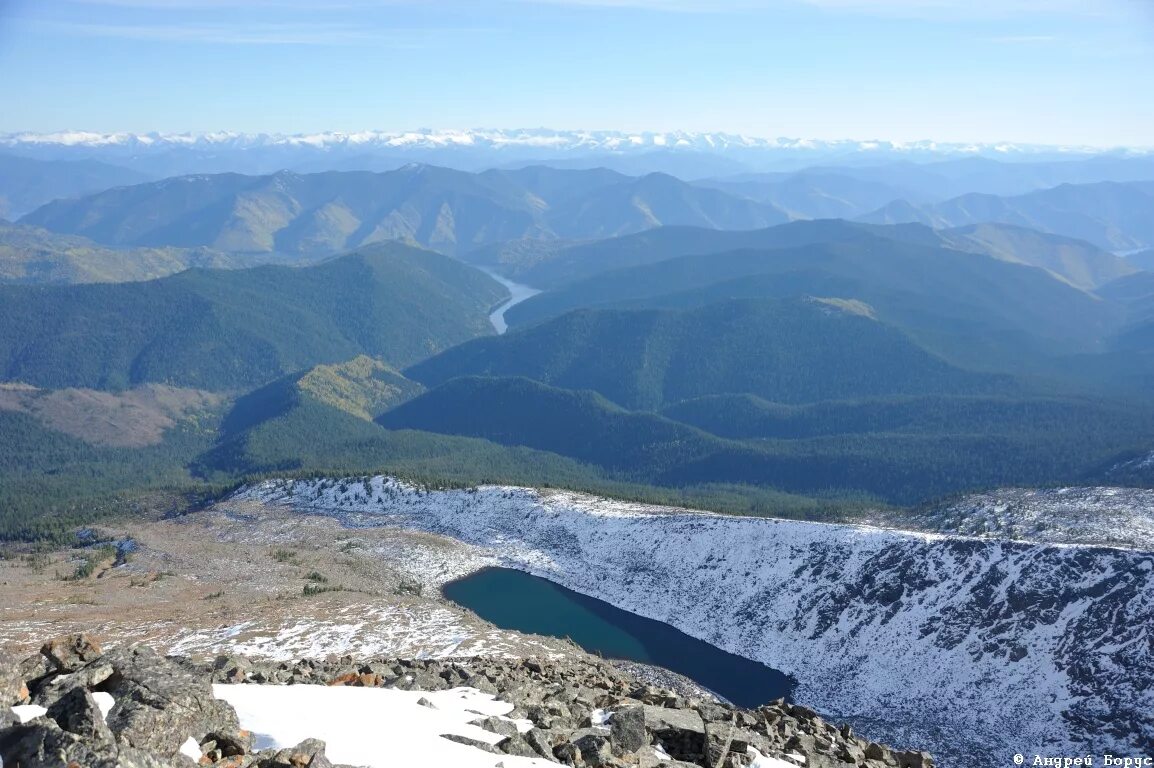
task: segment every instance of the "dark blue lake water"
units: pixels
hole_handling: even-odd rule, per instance
[[[554,637],[568,637],[588,652],[615,659],[622,659],[660,666],[679,673],[740,706],[755,707],[780,697],[789,698],[795,681],[784,673],[762,664],[727,652],[688,635],[667,624],[624,611],[605,602],[567,589],[548,580],[513,569],[488,568],[446,585],[443,590],[445,596],[499,627]]]

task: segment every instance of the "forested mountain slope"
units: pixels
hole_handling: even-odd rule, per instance
[[[405,374],[432,387],[461,375],[523,376],[566,388],[593,389],[625,407],[651,408],[708,394],[746,392],[781,402],[809,402],[825,399],[886,394],[998,392],[1015,388],[1008,380],[961,371],[918,347],[903,334],[877,321],[868,307],[851,301],[809,298],[785,300],[734,300],[683,310],[589,310],[574,312],[546,323],[502,336],[468,343],[410,368]]]
[[[250,388],[293,370],[368,354],[402,367],[476,336],[493,333],[486,314],[507,294],[504,288],[483,273],[441,255],[386,243],[309,268],[263,267],[245,270],[192,270],[155,281],[109,285],[53,286],[0,286],[0,377],[46,387],[77,386],[114,389],[145,382],[161,382],[213,390]]]

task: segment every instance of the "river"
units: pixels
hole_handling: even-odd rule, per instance
[[[508,328],[505,318],[505,313],[514,306],[542,292],[540,290],[510,280],[489,269],[479,268],[485,273],[502,284],[510,291],[511,297],[499,306],[490,314],[489,319],[498,335],[504,334]]]

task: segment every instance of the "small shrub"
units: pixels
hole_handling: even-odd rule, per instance
[[[402,578],[400,582],[393,592],[398,595],[408,594],[420,597],[423,593],[423,584],[415,580],[406,578]]]
[[[117,553],[116,548],[111,546],[105,546],[91,551],[85,555],[83,562],[77,566],[74,572],[69,576],[65,577],[65,580],[78,581],[89,578],[96,570],[100,564],[109,560],[115,560]]]
[[[306,576],[306,580],[320,584],[324,584],[328,582],[328,578],[315,570],[311,572]]]
[[[272,551],[271,555],[274,560],[279,563],[291,563],[296,561],[297,557],[297,551],[283,548],[277,548]]]
[[[329,592],[333,592],[344,591],[344,587],[340,586],[333,586],[322,584],[309,583],[304,585],[302,591],[302,595],[306,597],[313,596]]]
[[[22,556],[21,559],[26,566],[35,573],[42,573],[46,568],[49,562],[48,556],[42,552],[33,552]]]

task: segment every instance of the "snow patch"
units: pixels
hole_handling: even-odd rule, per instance
[[[32,704],[26,705],[18,705],[11,707],[12,712],[15,714],[20,723],[25,723],[38,717],[44,716],[47,712],[47,709],[41,706]]]
[[[527,768],[556,765],[545,760],[495,754],[441,737],[447,733],[495,746],[505,738],[470,723],[479,716],[506,716],[515,707],[470,687],[435,692],[403,691],[391,689],[306,685],[302,686],[213,685],[214,695],[235,707],[241,726],[255,734],[257,749],[293,747],[304,738],[318,738],[326,742],[326,754],[332,762],[379,768],[406,765],[452,766],[456,768]],[[430,701],[435,708],[417,704],[422,697]]]

